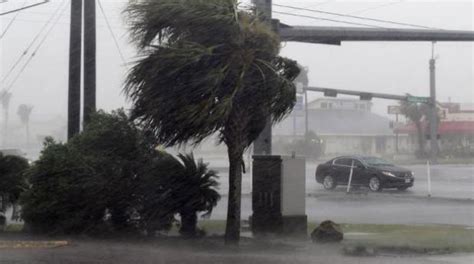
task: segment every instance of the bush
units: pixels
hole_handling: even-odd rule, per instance
[[[140,232],[152,235],[157,231],[167,230],[171,228],[175,214],[182,213],[185,207],[190,214],[202,211],[210,212],[216,204],[219,197],[213,188],[218,184],[213,179],[217,176],[201,162],[195,163],[193,156],[181,156],[181,161],[165,152],[160,152],[155,149],[151,139],[128,119],[122,110],[110,113],[99,112],[93,116],[84,131],[66,143],[58,143],[51,139],[46,140],[40,157],[28,171],[29,189],[22,195],[23,217],[30,231],[49,234],[79,234],[98,235],[106,233]]]
[[[28,167],[29,165],[27,160],[21,157],[15,156],[4,156],[0,152],[0,213],[3,212],[4,213],[8,206],[15,205],[19,199],[21,193],[26,187],[26,181],[25,177],[24,172]]]
[[[22,196],[23,217],[32,231],[53,234],[76,234],[80,233],[95,234],[99,232],[126,231],[134,228],[134,223],[130,220],[135,208],[136,199],[135,194],[138,183],[138,176],[145,170],[149,155],[153,152],[153,148],[141,131],[130,122],[124,112],[120,110],[110,114],[99,112],[93,116],[90,123],[83,132],[64,144],[58,143],[51,139],[47,139],[39,159],[28,172],[30,187]]]

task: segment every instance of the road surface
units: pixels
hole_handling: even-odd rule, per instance
[[[422,165],[404,166],[415,172],[415,186],[407,191],[385,190],[380,193],[373,193],[363,189],[355,193],[345,194],[346,188],[340,187],[333,191],[324,190],[322,186],[315,182],[314,175],[316,164],[306,164],[306,212],[310,221],[321,221],[329,219],[339,222],[346,223],[402,224],[444,224],[470,226],[474,226],[474,167],[470,165],[437,165],[431,167],[432,197],[428,199],[428,188],[426,166]],[[213,219],[226,219],[228,178],[225,169],[220,169],[221,181],[220,193],[224,195],[212,215]],[[251,173],[243,174],[242,219],[247,219],[252,214],[251,201]]]
[[[461,199],[469,199],[474,200],[474,165],[435,165],[431,167],[431,193],[433,197],[437,197]],[[427,170],[426,165],[412,165],[410,166],[402,166],[411,170],[415,173],[415,183],[414,187],[405,192],[404,195],[409,196],[428,196],[428,187]],[[316,183],[314,176],[317,164],[309,162],[306,166],[306,195],[312,195],[326,192],[321,185]],[[228,190],[228,181],[227,170],[224,166],[219,168],[220,182],[220,193],[226,195]],[[251,184],[251,171],[243,175],[242,192],[245,194],[250,194],[252,189]],[[385,190],[384,193],[400,193],[393,190]],[[224,161],[215,162],[221,165],[225,163]],[[211,160],[211,168],[213,164]]]

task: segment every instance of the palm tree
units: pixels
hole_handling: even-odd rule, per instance
[[[229,163],[229,185],[228,208],[225,239],[227,243],[238,243],[240,236],[240,210],[243,154],[263,130],[267,118],[271,117],[272,122],[278,122],[291,111],[295,103],[295,88],[292,82],[300,72],[296,62],[279,56],[280,46],[278,37],[272,30],[250,11],[238,9],[238,0],[209,0],[203,1],[161,0],[130,1],[126,10],[131,30],[132,39],[136,44],[141,56],[129,73],[124,90],[132,102],[132,117],[146,129],[153,133],[159,143],[167,147],[187,143],[197,144],[215,133],[220,134],[220,142],[227,144]]]
[[[426,155],[425,149],[425,145],[424,130],[422,124],[422,118],[426,115],[427,107],[425,104],[408,102],[409,101],[400,101],[400,107],[401,113],[414,123],[417,131],[418,147],[417,156],[422,157]]]
[[[26,144],[29,145],[29,137],[30,139],[29,132],[29,126],[30,116],[33,109],[33,106],[23,104],[18,107],[17,115],[18,114],[19,116],[21,121],[24,125],[26,130]]]
[[[2,105],[2,109],[4,113],[4,125],[3,140],[3,144],[5,147],[7,140],[8,123],[9,111],[9,106],[12,95],[12,94],[6,91],[1,91],[0,94],[0,104]]]
[[[182,165],[180,174],[182,175],[175,180],[174,189],[177,190],[176,197],[178,201],[179,214],[181,218],[181,224],[180,233],[185,236],[190,237],[195,237],[197,234],[197,217],[199,212],[205,212],[204,216],[210,215],[220,198],[220,196],[216,189],[218,185],[217,179],[218,177],[216,172],[207,168],[207,164],[203,163],[202,159],[195,161],[193,154],[184,155],[180,153],[178,156]]]

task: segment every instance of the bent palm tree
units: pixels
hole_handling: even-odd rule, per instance
[[[278,36],[272,30],[249,11],[238,10],[238,0],[208,0],[204,1],[188,0],[143,0],[129,3],[126,11],[130,23],[133,40],[137,45],[141,56],[129,73],[125,88],[126,93],[133,103],[132,117],[153,133],[159,143],[168,146],[189,142],[197,144],[209,136],[218,133],[222,142],[227,145],[229,162],[229,195],[226,231],[226,243],[237,243],[240,236],[240,210],[242,171],[242,157],[244,152],[260,134],[268,117],[274,122],[280,121],[291,111],[295,103],[295,88],[292,82],[299,72],[296,62],[278,56],[280,48]]]

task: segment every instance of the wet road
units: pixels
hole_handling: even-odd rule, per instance
[[[329,219],[339,222],[349,223],[400,224],[444,224],[470,226],[474,226],[474,167],[470,165],[439,165],[433,166],[431,171],[432,197],[428,199],[428,188],[426,166],[420,165],[404,166],[415,172],[416,182],[414,187],[406,191],[390,190],[385,190],[380,193],[372,193],[365,189],[347,195],[344,187],[339,187],[333,191],[327,191],[319,184],[315,183],[314,174],[317,164],[307,164],[306,175],[306,212],[310,221],[323,221]],[[243,175],[242,219],[247,219],[252,214],[251,203],[251,173]],[[227,190],[228,186],[226,172],[221,172],[221,192],[223,196],[213,214],[212,219],[225,219],[227,206]]]
[[[320,222],[329,219],[340,223],[363,224],[432,224],[474,226],[474,202],[467,200],[456,200],[433,198],[424,198],[396,196],[389,194],[355,194],[335,193],[333,194],[306,198],[306,212],[309,221]],[[211,219],[222,220],[226,218],[227,202],[227,196],[224,196],[213,212]],[[242,199],[242,219],[247,219],[252,214],[251,201],[251,195],[245,195]]]
[[[431,167],[431,193],[433,197],[437,197],[461,199],[470,199],[474,200],[474,165],[436,165]],[[415,174],[415,185],[403,194],[407,196],[428,197],[428,184],[427,169],[426,165],[411,165],[402,167],[412,170]],[[327,193],[320,184],[316,183],[314,176],[317,164],[309,162],[306,166],[306,195],[315,195]],[[220,190],[221,194],[226,194],[228,190],[228,180],[226,168],[221,168],[219,171],[221,185]],[[243,174],[242,192],[245,194],[250,194],[252,189],[251,186],[251,173]],[[393,190],[384,190],[384,193],[398,193]],[[335,191],[343,192],[344,188],[340,187]],[[220,162],[220,164],[225,162]]]

